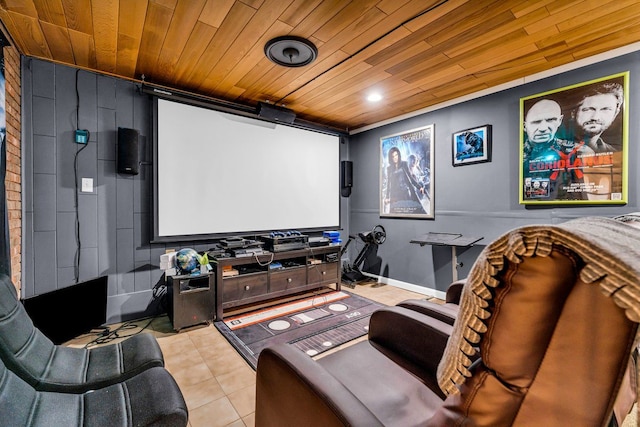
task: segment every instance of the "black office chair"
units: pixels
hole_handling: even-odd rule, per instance
[[[1,424],[5,427],[52,427],[56,426],[111,427],[147,426],[162,427],[185,427],[188,422],[188,411],[182,395],[173,378],[164,368],[154,367],[121,382],[93,391],[78,393],[66,393],[37,390],[5,366],[0,358],[0,404]]]
[[[9,277],[0,273],[0,358],[9,369],[37,390],[42,391],[57,391],[73,393],[82,393],[121,382],[153,367],[164,367],[164,362],[162,352],[155,337],[146,333],[136,335],[118,343],[90,349],[66,347],[54,344],[34,326],[26,311],[18,299],[15,287]]]

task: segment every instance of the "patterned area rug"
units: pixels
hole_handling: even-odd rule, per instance
[[[228,318],[213,323],[216,327],[255,370],[260,351],[267,346],[278,343],[289,343],[311,357],[364,335],[368,332],[369,315],[384,305],[344,291],[336,291]]]

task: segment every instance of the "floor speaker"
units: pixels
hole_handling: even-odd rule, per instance
[[[138,149],[138,143],[139,133],[136,129],[120,128],[118,130],[117,159],[117,167],[118,173],[136,175],[139,173]]]
[[[186,327],[192,326],[203,323],[208,323],[214,320],[216,316],[215,281],[215,273],[208,273],[195,276],[188,275],[172,276],[167,276],[167,287],[169,299],[171,303],[167,313],[176,331]]]

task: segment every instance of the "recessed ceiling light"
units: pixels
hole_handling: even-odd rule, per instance
[[[372,102],[378,102],[382,100],[383,98],[381,94],[376,92],[377,93],[372,93],[367,96],[367,101]]]

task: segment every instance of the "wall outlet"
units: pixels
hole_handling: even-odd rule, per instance
[[[82,178],[82,186],[81,191],[84,192],[93,192],[93,179],[91,178]]]

